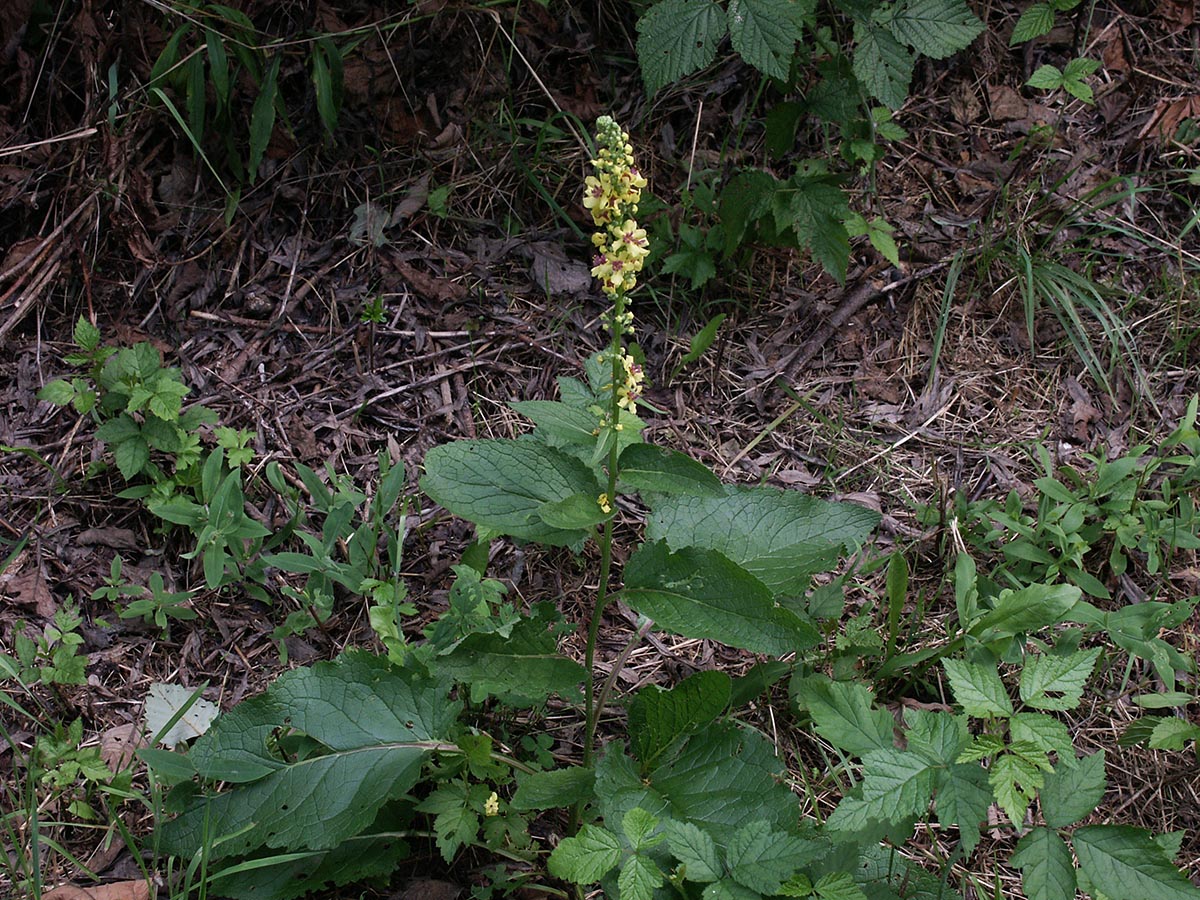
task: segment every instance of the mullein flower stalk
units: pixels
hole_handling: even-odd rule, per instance
[[[589,627],[585,664],[587,675],[584,765],[590,765],[601,704],[597,699],[594,675],[594,657],[601,617],[609,595],[612,554],[613,516],[617,485],[620,420],[622,411],[633,412],[643,389],[644,373],[624,344],[624,337],[634,334],[633,315],[627,307],[627,295],[635,286],[649,248],[646,233],[637,223],[638,203],[646,180],[636,168],[629,137],[611,117],[604,116],[597,119],[597,157],[591,162],[595,173],[585,179],[584,207],[590,211],[597,230],[592,239],[595,252],[591,272],[612,304],[602,320],[610,335],[610,344],[600,357],[611,364],[608,407],[599,411],[598,438],[609,441],[607,491],[596,498],[601,509],[607,516],[600,542],[601,564],[598,592]]]

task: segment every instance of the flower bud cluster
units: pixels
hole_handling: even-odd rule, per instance
[[[599,280],[605,293],[611,297],[631,290],[636,284],[636,277],[649,250],[646,231],[638,226],[636,216],[642,189],[647,183],[634,164],[629,137],[610,116],[601,116],[597,122],[598,153],[592,164],[596,174],[585,179],[584,205],[591,213],[595,224],[602,229],[592,236],[596,251],[591,274]]]

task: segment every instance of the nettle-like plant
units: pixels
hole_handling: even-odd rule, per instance
[[[636,217],[643,179],[634,166],[628,136],[607,116],[599,121],[599,147],[584,201],[598,227],[593,273],[612,303],[604,318],[610,342],[586,363],[586,380],[559,378],[560,400],[514,403],[536,426],[515,440],[462,440],[432,449],[426,456],[422,489],[446,509],[474,523],[478,538],[456,568],[447,611],[415,642],[392,617],[372,616],[387,655],[359,651],[281,676],[266,692],[227,711],[186,753],[140,750],[160,783],[172,785],[158,837],[164,851],[187,860],[185,884],[230,897],[284,900],[327,885],[387,878],[404,858],[435,846],[447,863],[474,846],[494,862],[474,896],[490,897],[549,874],[581,887],[599,882],[613,900],[675,897],[733,900],[783,896],[846,900],[952,895],[944,880],[900,858],[881,839],[900,845],[933,803],[940,824],[958,827],[962,855],[973,851],[994,802],[1022,829],[1034,798],[1041,797],[1044,822],[1024,837],[1014,859],[1034,900],[1072,898],[1077,884],[1101,900],[1196,900],[1200,895],[1169,862],[1175,844],[1134,829],[1091,825],[1069,833],[1081,866],[1076,871],[1061,836],[1095,805],[1103,786],[1103,755],[1077,760],[1065,726],[1053,714],[1076,706],[1099,653],[1072,642],[1029,644],[1038,652],[1023,665],[1017,709],[1003,680],[1027,635],[1062,622],[1079,601],[1079,589],[1061,585],[1023,598],[1010,593],[989,607],[964,588],[960,606],[961,631],[943,664],[963,713],[921,711],[906,718],[898,739],[892,714],[874,707],[868,687],[814,676],[794,678],[795,694],[823,737],[861,763],[862,778],[827,822],[803,816],[770,740],[732,714],[793,668],[775,659],[739,678],[704,670],[667,689],[652,684],[623,699],[612,696],[629,653],[651,628],[811,664],[832,604],[810,589],[811,579],[866,542],[880,517],[872,511],[771,488],[724,485],[700,462],[642,440],[643,372],[626,342],[634,327],[629,299],[648,247]],[[598,587],[587,621],[570,622],[552,602],[521,610],[486,572],[489,543],[501,537],[579,552],[592,540],[599,555]],[[621,602],[641,617],[635,633],[598,679],[597,643],[606,608]],[[579,716],[556,747],[542,726],[543,710],[555,695]],[[558,651],[561,636],[579,629],[587,634],[583,665]],[[618,538],[635,535],[644,508],[644,540],[630,553],[618,552]],[[563,835],[547,858],[532,836],[547,830]],[[1049,796],[1063,797],[1063,808],[1048,811]]]

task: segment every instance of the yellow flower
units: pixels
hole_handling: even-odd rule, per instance
[[[607,515],[611,513],[612,509],[607,493],[601,493],[598,498],[597,502],[603,513]]]
[[[484,803],[484,813],[486,817],[493,817],[499,815],[500,810],[499,805],[499,799],[497,794],[494,790]]]

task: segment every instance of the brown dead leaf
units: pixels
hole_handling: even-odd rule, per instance
[[[1130,67],[1126,52],[1124,36],[1120,31],[1114,31],[1103,45],[1101,57],[1105,71],[1122,73],[1128,71]]]
[[[561,246],[555,243],[542,241],[529,243],[527,249],[531,257],[530,276],[535,285],[545,291],[548,296],[571,295],[587,292],[591,288],[592,278],[589,267],[580,261],[569,259]]]
[[[32,237],[14,243],[5,254],[3,260],[0,264],[0,272],[7,272],[19,264],[33,262],[29,258],[37,249],[42,242],[42,238]]]
[[[415,268],[403,260],[392,258],[389,263],[418,293],[428,298],[443,302],[460,301],[466,298],[468,291],[466,285],[451,280],[430,275]]]
[[[1186,97],[1173,99],[1164,98],[1157,103],[1150,119],[1138,135],[1139,140],[1145,139],[1148,135],[1154,135],[1164,142],[1173,140],[1181,122],[1189,118],[1200,118],[1200,93]]]
[[[64,885],[42,894],[43,900],[150,900],[150,886],[145,880],[133,880],[83,887],[72,885]]]
[[[126,769],[132,764],[136,750],[147,745],[145,738],[136,722],[112,727],[100,734],[100,756],[113,773],[118,773]]]
[[[0,5],[0,61],[8,61],[15,53],[31,17],[33,0],[9,0],[5,3]]]
[[[1175,31],[1181,31],[1190,27],[1197,21],[1196,14],[1197,0],[1161,0],[1156,11],[1163,20],[1173,26]]]
[[[1021,120],[1027,116],[1029,109],[1029,104],[1016,90],[1005,85],[988,86],[990,112],[992,119],[999,122]]]
[[[82,530],[76,538],[77,542],[84,545],[99,545],[115,549],[137,550],[142,546],[133,531],[129,529],[107,526]]]
[[[8,597],[20,605],[34,609],[38,616],[51,620],[57,611],[57,605],[40,569],[36,567],[24,573],[0,576],[0,595]]]

